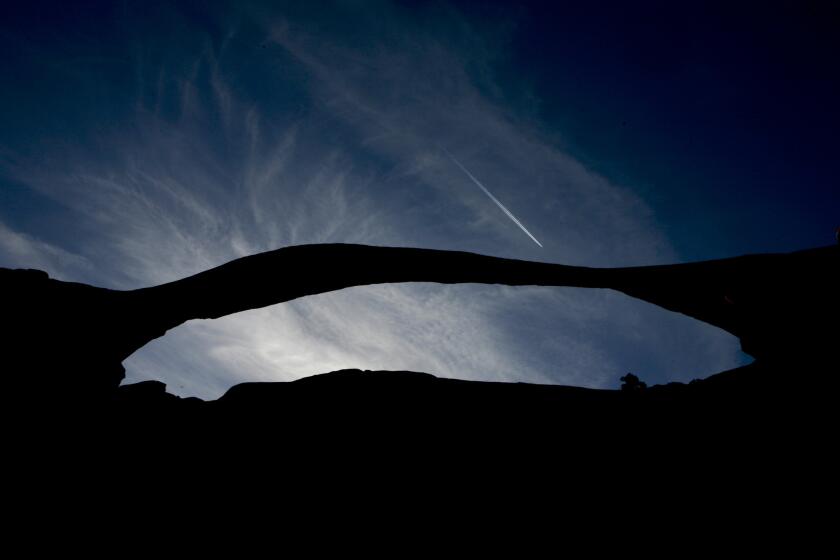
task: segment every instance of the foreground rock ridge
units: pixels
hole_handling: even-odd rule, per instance
[[[303,422],[331,422],[338,417],[356,423],[392,418],[404,426],[454,425],[478,417],[487,426],[553,422],[561,418],[590,418],[589,426],[631,416],[664,425],[663,418],[710,419],[710,405],[723,417],[769,414],[783,403],[786,410],[813,411],[812,400],[832,395],[839,362],[836,342],[838,310],[838,247],[832,246],[781,254],[761,254],[685,264],[615,268],[592,268],[498,258],[465,252],[339,244],[293,246],[242,258],[175,282],[131,291],[119,291],[55,280],[42,271],[1,269],[7,395],[15,395],[12,406],[68,418],[94,410],[123,425],[155,419],[160,422],[224,419]],[[743,350],[755,358],[754,364],[692,383],[649,387],[629,382],[619,391],[536,385],[454,381],[419,373],[342,371],[289,383],[239,384],[217,401],[207,402],[170,396],[160,382],[149,382],[120,387],[124,372],[121,362],[144,345],[190,319],[210,319],[348,287],[394,282],[479,283],[612,289],[719,327],[740,338]]]

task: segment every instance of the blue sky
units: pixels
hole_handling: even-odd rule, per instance
[[[585,265],[614,266],[678,262],[764,251],[783,251],[831,243],[839,206],[832,159],[836,124],[836,21],[800,7],[795,12],[637,7],[631,11],[608,4],[583,9],[570,3],[348,2],[305,3],[30,3],[0,16],[0,266],[42,268],[55,277],[124,289],[164,282],[252,253],[295,243],[344,242],[466,250],[501,256]],[[128,380],[163,379],[176,393],[215,397],[236,381],[292,379],[341,368],[412,369],[449,377],[613,387],[628,370],[650,382],[683,381],[745,363],[734,338],[719,330],[608,291],[413,284],[356,288],[213,321],[189,322],[127,360]],[[537,247],[441,150],[454,154],[545,246]]]

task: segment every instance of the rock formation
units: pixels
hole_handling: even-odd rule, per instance
[[[130,291],[117,291],[52,279],[42,271],[1,269],[7,411],[49,431],[71,429],[73,434],[118,430],[134,441],[148,433],[173,435],[189,429],[192,438],[241,437],[253,431],[264,436],[276,426],[297,426],[294,438],[315,433],[337,445],[346,437],[380,442],[432,437],[455,446],[464,438],[482,438],[492,447],[502,432],[510,445],[522,438],[552,437],[559,425],[568,439],[571,429],[581,437],[588,433],[609,434],[625,443],[646,434],[692,430],[698,438],[715,424],[726,437],[749,433],[746,427],[759,420],[766,435],[776,438],[793,417],[799,426],[826,426],[840,361],[835,340],[840,299],[837,288],[838,246],[783,254],[754,255],[696,263],[628,268],[600,269],[504,259],[460,252],[338,244],[295,246],[246,257],[172,283]],[[723,328],[740,338],[745,351],[757,358],[753,364],[694,383],[647,387],[635,378],[632,390],[614,391],[566,387],[445,380],[421,373],[343,371],[287,383],[247,383],[234,387],[218,401],[185,400],[166,393],[163,383],[149,382],[119,387],[124,374],[121,362],[145,344],[190,319],[210,319],[342,288],[388,282],[482,283],[613,289]]]

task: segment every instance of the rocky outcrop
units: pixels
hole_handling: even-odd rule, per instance
[[[335,244],[295,246],[243,258],[176,282],[132,291],[117,291],[52,279],[42,271],[0,269],[0,289],[3,295],[4,355],[8,392],[32,403],[125,402],[138,402],[138,394],[151,401],[165,393],[156,384],[116,391],[123,376],[122,361],[142,346],[189,319],[209,319],[347,287],[392,282],[485,283],[516,285],[569,286],[613,289],[723,328],[741,339],[744,350],[758,359],[753,371],[765,371],[768,379],[773,375],[828,377],[840,369],[835,337],[840,300],[836,286],[840,260],[836,246],[783,254],[752,255],[697,263],[627,268],[599,269],[505,259],[461,252]],[[402,386],[411,387],[411,395],[423,394],[427,388],[447,387],[440,395],[459,395],[451,402],[483,403],[469,399],[480,394],[513,399],[535,390],[542,402],[552,402],[561,393],[564,405],[621,402],[611,393],[569,388],[532,390],[516,385],[474,385],[417,377],[374,378],[347,374],[326,384],[319,380],[287,385],[247,385],[235,388],[211,408],[224,411],[245,401],[263,406],[309,387],[346,394],[367,386],[391,394]],[[672,388],[628,392],[653,395],[701,394],[696,387],[688,393]]]

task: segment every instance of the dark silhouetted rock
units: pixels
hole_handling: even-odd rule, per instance
[[[146,436],[156,444],[179,437],[205,449],[223,441],[231,444],[245,440],[322,441],[341,447],[351,441],[368,448],[447,445],[458,451],[467,442],[512,448],[527,440],[611,435],[613,441],[640,446],[639,433],[655,438],[678,432],[691,437],[759,437],[743,431],[758,422],[764,436],[780,439],[831,424],[822,418],[833,405],[839,351],[836,346],[838,246],[784,254],[755,255],[697,263],[632,268],[598,269],[504,259],[460,252],[347,245],[312,245],[291,247],[240,259],[176,282],[132,291],[117,291],[51,279],[42,271],[0,269],[3,299],[4,363],[7,411],[28,419],[19,430],[71,431],[112,437],[116,432],[136,443]],[[715,325],[737,335],[756,363],[689,384],[671,383],[650,388],[628,373],[621,391],[538,385],[457,381],[420,373],[341,371],[288,383],[244,383],[212,402],[174,397],[157,381],[119,387],[124,374],[121,362],[142,346],[189,319],[218,317],[346,287],[391,282],[483,283],[610,288]]]

